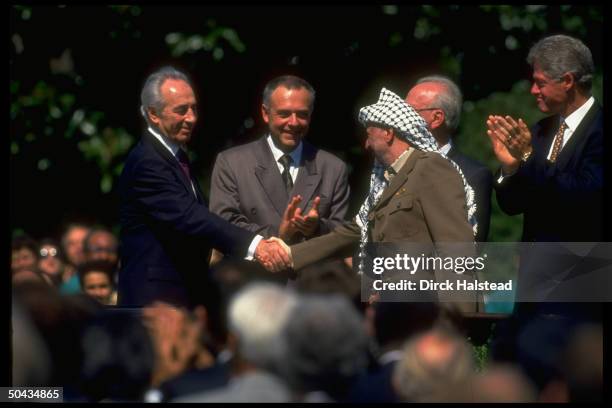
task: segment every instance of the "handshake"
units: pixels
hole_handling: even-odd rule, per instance
[[[293,267],[293,262],[290,249],[284,241],[276,237],[272,237],[268,239],[262,239],[255,250],[254,257],[256,260],[270,272],[279,272]]]
[[[318,208],[321,200],[319,196],[315,197],[311,209],[303,214],[299,206],[302,200],[302,196],[298,195],[292,198],[287,207],[281,220],[279,231],[279,237],[275,237],[265,240],[261,240],[254,254],[256,260],[270,272],[279,272],[293,267],[293,261],[290,249],[284,241],[291,239],[298,233],[306,237],[312,237],[318,228],[319,222],[319,217]]]

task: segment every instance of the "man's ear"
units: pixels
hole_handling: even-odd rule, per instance
[[[269,122],[269,108],[264,104],[262,104],[261,107],[261,111],[262,117],[265,123],[268,124]]]
[[[575,84],[576,83],[575,81],[574,74],[567,72],[561,76],[560,81],[562,84],[565,91],[569,91]]]
[[[146,110],[147,116],[150,122],[157,126],[160,124],[161,120],[153,107],[148,107]]]
[[[385,134],[384,138],[385,142],[389,145],[391,145],[395,137],[397,137],[395,130],[392,128],[388,128],[386,129],[385,130]]]
[[[445,122],[445,114],[443,110],[441,109],[437,109],[432,112],[433,118],[433,119],[430,126],[432,130],[436,129],[442,126]]]

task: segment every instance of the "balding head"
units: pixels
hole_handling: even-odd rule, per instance
[[[411,88],[405,98],[406,102],[415,108],[427,123],[429,129],[436,138],[440,146],[447,143],[452,133],[458,128],[462,106],[462,94],[458,87],[453,81],[446,77],[442,76],[428,76],[422,78],[417,81],[416,85]]]

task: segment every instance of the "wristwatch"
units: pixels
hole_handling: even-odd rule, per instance
[[[533,149],[531,148],[526,152],[522,154],[521,160],[522,162],[526,162],[529,158],[531,154]]]

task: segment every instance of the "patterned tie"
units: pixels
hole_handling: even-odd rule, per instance
[[[551,154],[549,161],[553,164],[555,162],[561,149],[565,130],[566,130],[567,126],[565,122],[566,121],[563,121],[557,132],[555,136],[552,153]]]
[[[182,169],[188,180],[191,180],[189,166],[189,160],[187,155],[180,147],[176,155],[176,156]]]
[[[278,160],[282,165],[284,169],[282,173],[282,178],[284,182],[287,192],[291,191],[293,187],[293,181],[290,172],[290,164],[292,163],[292,159],[290,155],[285,154]]]

